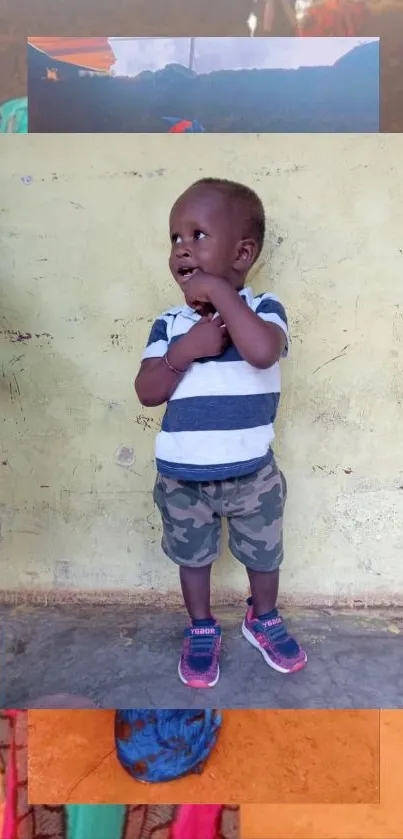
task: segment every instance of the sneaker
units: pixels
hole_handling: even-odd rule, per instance
[[[193,621],[184,632],[184,640],[182,654],[179,662],[178,671],[179,677],[184,684],[196,688],[207,688],[214,687],[218,682],[220,673],[219,664],[219,656],[221,645],[221,628],[215,619],[203,621]]]
[[[292,673],[300,670],[306,665],[307,656],[304,650],[298,645],[297,641],[288,634],[285,623],[276,608],[259,619],[254,616],[252,597],[247,599],[248,609],[242,627],[242,633],[249,642],[260,651],[267,664],[275,670],[282,673]]]

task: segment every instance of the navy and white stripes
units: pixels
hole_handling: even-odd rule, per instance
[[[202,359],[193,363],[168,402],[160,431],[156,440],[156,453],[157,469],[166,476],[182,480],[208,481],[235,477],[253,472],[265,465],[271,458],[271,444],[274,438],[273,426],[280,398],[281,383],[279,362],[264,370],[254,368],[242,358],[232,344],[222,355],[213,359]],[[161,315],[153,325],[143,359],[162,357],[170,345],[183,336],[201,317],[188,306],[172,308]],[[276,297],[266,293],[254,297],[251,289],[247,288],[239,292],[249,307],[264,320],[278,325],[287,336],[286,356],[288,349],[288,328],[285,310]]]

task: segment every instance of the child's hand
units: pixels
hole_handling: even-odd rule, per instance
[[[183,290],[186,301],[189,306],[197,310],[203,310],[203,304],[211,302],[211,291],[212,283],[216,280],[212,275],[203,273],[202,271],[198,270],[186,281],[183,287]]]
[[[206,357],[215,357],[221,355],[225,350],[230,342],[229,334],[222,320],[219,316],[215,317],[209,315],[204,317],[193,326],[182,340],[186,343],[186,349],[194,360]]]

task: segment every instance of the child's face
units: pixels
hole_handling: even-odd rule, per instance
[[[172,244],[169,264],[172,275],[183,290],[188,278],[197,270],[224,278],[242,288],[243,282],[234,268],[239,247],[239,237],[227,199],[216,189],[202,185],[189,188],[175,203],[170,213],[170,235]]]

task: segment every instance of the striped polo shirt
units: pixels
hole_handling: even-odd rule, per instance
[[[268,463],[272,456],[271,444],[274,438],[273,426],[279,404],[281,385],[279,362],[267,369],[257,369],[243,359],[234,345],[230,345],[220,357],[203,358],[193,362],[167,403],[160,431],[156,439],[156,466],[161,475],[180,480],[199,481],[222,480],[252,473]],[[162,357],[172,345],[191,329],[200,319],[200,315],[193,309],[186,305],[165,311],[153,324],[143,359]],[[275,296],[267,293],[254,296],[251,289],[245,287],[239,293],[249,307],[265,321],[276,324],[284,331],[287,341],[284,357],[288,352],[288,324],[284,308]]]

